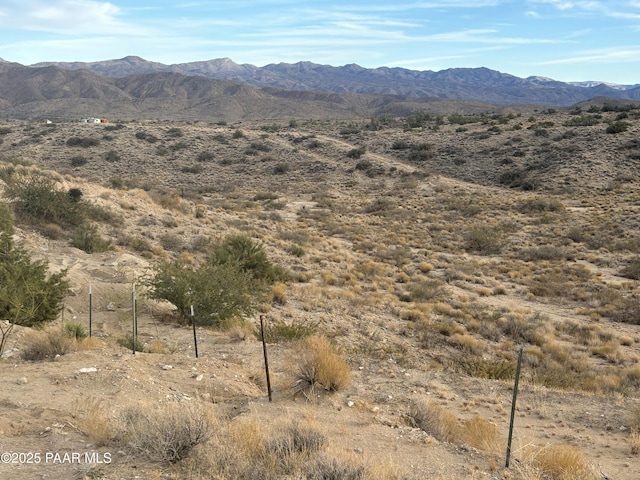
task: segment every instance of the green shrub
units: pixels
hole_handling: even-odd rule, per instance
[[[82,224],[85,218],[85,213],[82,202],[77,202],[66,192],[59,189],[55,181],[41,174],[14,176],[5,189],[5,195],[13,200],[13,206],[17,216],[27,222],[36,224],[53,223],[65,227],[73,227]]]
[[[195,159],[199,162],[203,162],[210,161],[214,159],[214,155],[212,152],[208,151],[201,151]]]
[[[136,338],[134,339],[133,335],[130,333],[122,337],[118,338],[117,343],[121,346],[133,351],[134,349],[138,352],[144,352],[144,345]]]
[[[77,340],[80,340],[88,336],[83,325],[78,322],[68,322],[64,324],[64,329],[68,336]]]
[[[244,133],[241,130],[237,129],[237,131],[236,129],[232,135],[232,138],[235,139],[243,138],[244,137]]]
[[[112,249],[112,240],[104,239],[100,236],[95,225],[86,224],[81,226],[73,233],[71,245],[90,254],[104,252]]]
[[[0,203],[0,307],[3,322],[0,323],[0,356],[14,325],[31,326],[37,326],[55,320],[62,309],[64,300],[69,284],[66,278],[66,270],[56,274],[48,274],[48,263],[42,260],[32,261],[24,248],[20,245],[15,245],[13,239],[13,219],[10,208],[5,203]]]
[[[264,336],[267,343],[277,343],[288,342],[300,339],[314,335],[317,331],[317,325],[313,324],[292,322],[293,323],[274,323],[268,322],[264,328]],[[262,334],[259,328],[255,330],[255,335],[258,340],[262,340]]]
[[[607,127],[606,132],[606,133],[610,134],[614,134],[621,133],[627,131],[631,124],[627,122],[621,121],[616,121]]]

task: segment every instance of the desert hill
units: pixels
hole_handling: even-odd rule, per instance
[[[97,454],[89,462],[0,464],[1,477],[94,478],[303,478],[442,479],[637,478],[639,442],[640,337],[637,305],[638,213],[638,137],[640,125],[637,107],[600,102],[564,111],[534,108],[524,112],[391,116],[369,118],[248,121],[114,121],[107,123],[8,121],[0,124],[0,170],[3,180],[41,170],[62,189],[80,188],[85,201],[110,213],[94,223],[102,237],[112,241],[114,249],[90,254],[69,245],[71,233],[55,225],[17,224],[17,239],[54,271],[67,270],[71,283],[63,315],[40,335],[17,326],[1,361],[1,445],[5,451]],[[247,235],[263,244],[269,258],[290,272],[290,280],[274,285],[253,316],[222,329],[197,328],[200,356],[195,359],[192,330],[171,315],[172,305],[149,298],[143,286],[160,261],[188,257],[197,262],[208,256],[212,245],[229,234]],[[304,353],[287,336],[273,337],[269,347],[274,402],[268,402],[262,372],[262,347],[253,333],[261,314],[274,331],[318,333],[328,337],[348,366],[350,381],[333,393],[321,386],[295,391],[296,373]],[[42,360],[25,360],[37,337],[54,336],[72,321],[88,327],[88,284],[93,287],[93,339],[71,343],[68,352]],[[176,462],[160,447],[164,425],[188,422],[195,432],[203,428],[202,418],[213,428]],[[503,468],[515,366],[520,344],[524,353],[511,468]],[[144,351],[134,354],[120,342],[131,330],[131,293],[134,282],[139,290],[139,335]],[[194,95],[180,77],[168,75],[143,95],[161,95],[164,87]]]

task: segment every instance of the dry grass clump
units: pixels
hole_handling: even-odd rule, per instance
[[[139,453],[153,461],[175,463],[185,458],[194,447],[207,441],[212,435],[215,423],[209,410],[200,405],[169,404],[159,408],[151,409],[147,407],[139,406],[129,407],[122,412],[120,419],[120,436],[132,450]]]
[[[549,445],[544,447],[537,451],[531,453],[530,462],[544,477],[553,480],[594,480],[599,477],[594,468],[585,455],[576,447],[570,445],[563,444],[559,445]]]
[[[22,351],[22,358],[29,361],[52,360],[59,355],[63,355],[72,351],[75,346],[76,342],[66,331],[56,330],[49,330],[47,331],[32,331],[25,337],[24,344]]]
[[[334,347],[325,336],[313,335],[300,341],[295,349],[294,356],[295,360],[294,383],[295,390],[299,392],[318,386],[325,390],[334,392],[344,389],[350,382],[350,372],[348,364],[336,351]]]
[[[437,439],[444,442],[455,443],[459,443],[463,436],[463,431],[457,416],[451,411],[447,409],[434,400],[429,399],[427,400],[414,403],[409,409],[408,416],[416,426]]]
[[[114,434],[111,421],[108,415],[103,401],[90,396],[88,397],[83,397],[75,401],[72,407],[73,417],[77,419],[78,426],[91,440],[98,447],[108,445],[113,438]]]
[[[464,443],[475,448],[494,454],[502,452],[503,447],[497,425],[482,417],[477,416],[465,421],[463,429],[463,433]]]
[[[366,463],[354,455],[332,452],[327,436],[309,422],[296,420],[284,425],[278,425],[268,431],[251,419],[239,417],[221,430],[208,443],[197,446],[194,454],[180,464],[182,478],[238,480],[253,479],[271,480],[286,478],[296,478],[314,480],[392,480],[398,478],[398,474],[392,469]]]
[[[630,424],[630,428],[631,432],[629,440],[630,448],[631,453],[635,455],[640,454],[640,404],[633,409],[631,413]]]

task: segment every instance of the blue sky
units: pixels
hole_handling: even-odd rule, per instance
[[[386,66],[435,71],[455,67],[485,67],[522,77],[537,75],[564,81],[594,80],[626,84],[640,83],[640,0],[582,1],[556,0],[337,0],[312,1],[298,0],[158,0],[0,0],[0,58],[27,65],[42,61],[99,61],[137,55],[149,60],[169,64],[229,57],[235,62],[263,66],[270,63],[308,61],[336,66],[355,63],[368,68]]]

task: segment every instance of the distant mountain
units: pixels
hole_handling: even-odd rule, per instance
[[[640,100],[640,85],[614,85],[596,82],[565,83],[542,77],[521,78],[485,68],[454,68],[436,72],[384,67],[369,69],[353,64],[337,67],[306,62],[271,64],[261,67],[245,64],[237,64],[228,58],[169,65],[148,61],[132,55],[121,59],[86,63],[80,62],[67,63],[53,62],[36,64],[31,67],[55,66],[68,70],[84,69],[110,77],[122,77],[143,73],[172,72],[190,76],[201,76],[214,79],[241,82],[258,88],[271,87],[280,89],[309,91],[314,90],[341,93],[396,95],[420,98],[434,98],[484,102],[501,105],[516,104],[533,104],[559,106],[568,106],[598,96],[605,96],[630,100]]]

